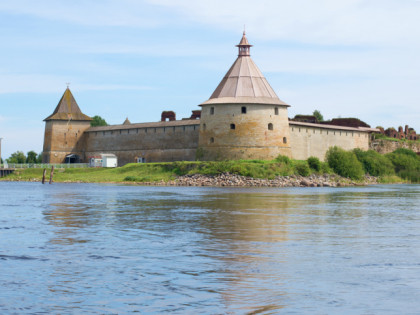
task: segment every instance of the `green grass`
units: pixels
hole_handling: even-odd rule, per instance
[[[312,157],[307,160],[293,160],[284,156],[280,156],[271,161],[259,160],[204,161],[188,161],[160,163],[130,164],[117,168],[90,168],[56,169],[54,175],[54,182],[118,183],[127,182],[153,182],[174,180],[177,176],[194,174],[213,175],[228,173],[257,178],[272,179],[278,176],[286,176],[295,175],[308,176],[312,174],[336,174],[362,182],[365,174],[380,176],[380,181],[384,183],[405,182],[403,181],[420,182],[420,158],[412,151],[405,149],[399,149],[390,154],[382,155],[372,151],[345,151],[334,146],[327,152],[327,162],[322,162],[316,158]],[[0,180],[41,181],[43,169],[26,169],[17,170],[11,175],[1,178]],[[46,179],[49,180],[50,169],[48,169]]]
[[[290,160],[286,163],[275,160],[271,161],[251,160],[239,160],[237,161],[205,161],[189,162],[185,161],[179,162],[137,164],[128,164],[122,167],[116,168],[106,168],[56,169],[53,178],[55,182],[84,182],[88,183],[103,182],[150,182],[174,180],[177,176],[191,174],[216,175],[224,173],[229,173],[258,178],[274,179],[277,176],[284,176],[302,173],[311,173],[309,167],[302,167],[303,163],[307,165],[307,161],[296,161]],[[20,180],[24,181],[41,180],[42,178],[43,169],[26,169],[22,170],[17,170],[12,174],[0,180]],[[50,169],[47,169],[46,181],[49,179]]]
[[[142,182],[151,182],[163,180],[167,181],[176,177],[176,174],[167,169],[166,164],[168,163],[151,163],[149,164],[128,164],[122,167],[116,168],[85,168],[63,169],[56,169],[53,178],[55,182],[84,182],[88,183],[109,182],[127,182],[131,181]],[[24,180],[29,181],[42,179],[43,169],[25,169],[23,170],[17,170],[12,174],[0,180]],[[49,180],[50,169],[47,169],[46,180]]]

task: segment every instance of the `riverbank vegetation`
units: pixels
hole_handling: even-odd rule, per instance
[[[117,168],[110,168],[56,169],[54,175],[54,181],[61,182],[152,182],[173,180],[179,176],[198,174],[211,176],[229,173],[248,177],[271,180],[280,176],[301,176],[306,177],[316,175],[338,175],[352,180],[356,182],[363,182],[365,175],[379,177],[379,182],[401,182],[401,179],[411,182],[420,182],[420,157],[415,153],[407,149],[398,149],[390,154],[382,155],[373,150],[365,151],[358,149],[347,151],[337,147],[333,147],[328,150],[325,163],[315,157],[311,157],[306,160],[293,160],[285,156],[280,156],[271,161],[255,160],[215,161],[190,161],[159,163],[130,164]],[[16,170],[15,173],[4,178],[1,180],[15,180],[38,181],[42,178],[42,169],[31,168],[22,170]]]

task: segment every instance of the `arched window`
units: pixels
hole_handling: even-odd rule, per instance
[[[279,115],[279,112],[278,107],[275,107],[275,115]]]
[[[242,114],[246,114],[247,112],[247,108],[244,106],[241,107],[241,112]]]
[[[270,123],[268,125],[268,130],[273,130],[273,125],[274,124]]]
[[[287,138],[285,137],[283,137],[283,143],[286,144],[287,142]]]
[[[232,130],[236,129],[236,128],[235,124],[230,124],[230,129]]]
[[[214,143],[214,138],[212,136],[210,139],[210,143]]]

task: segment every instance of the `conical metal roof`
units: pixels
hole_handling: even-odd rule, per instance
[[[251,58],[249,53],[250,45],[244,33],[240,43],[237,47],[239,47],[239,53],[238,57],[217,87],[211,96],[209,100],[200,105],[228,103],[247,103],[288,105],[284,102],[280,100],[266,79]]]
[[[89,120],[89,121],[93,119],[82,113],[68,86],[63,95],[54,111],[52,115],[48,116],[44,121],[53,120]]]
[[[243,35],[239,44],[235,46],[237,47],[244,46],[248,46],[252,47],[252,45],[250,45],[247,39],[245,31],[244,30]]]

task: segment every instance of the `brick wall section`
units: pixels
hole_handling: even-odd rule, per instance
[[[383,128],[379,128],[381,133],[387,136],[388,137],[399,139],[417,140],[420,138],[419,136],[413,128],[408,128],[410,127],[406,124],[404,130],[402,126],[398,126],[398,131],[396,130],[392,127],[388,128],[385,131]]]
[[[90,121],[68,121],[50,120],[46,121],[45,128],[43,152],[43,163],[64,163],[65,157],[69,154],[77,154],[83,160],[80,162],[86,162],[84,159],[85,141],[84,133],[90,126]]]
[[[176,116],[175,112],[171,111],[163,111],[161,115],[161,121],[165,121],[169,120],[170,121],[174,121],[176,120]]]

